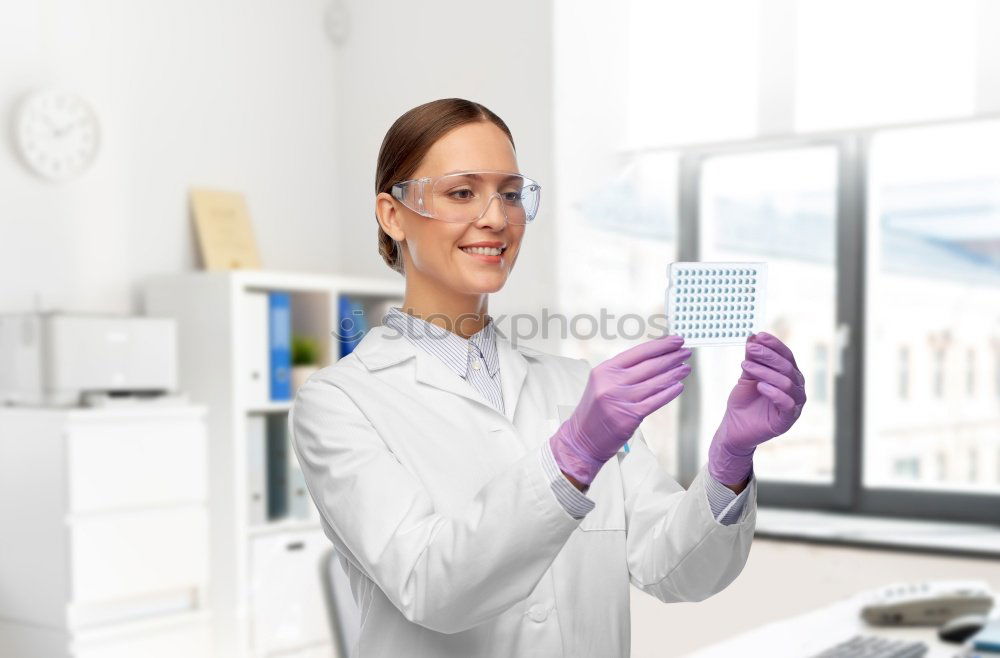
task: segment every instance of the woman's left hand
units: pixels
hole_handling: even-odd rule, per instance
[[[750,474],[754,450],[760,444],[787,431],[799,417],[806,400],[803,375],[798,368],[791,350],[775,336],[765,332],[760,332],[747,339],[741,376],[728,398],[726,412],[709,448],[709,472],[717,480],[728,485],[736,485],[745,481]]]

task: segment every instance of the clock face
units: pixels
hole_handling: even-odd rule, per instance
[[[31,94],[24,100],[16,117],[15,138],[22,157],[27,165],[38,174],[48,179],[59,181],[71,179],[82,173],[93,161],[97,153],[99,142],[99,127],[96,115],[90,106],[80,97],[68,92],[58,91],[44,91]]]

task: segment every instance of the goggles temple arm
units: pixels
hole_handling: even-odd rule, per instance
[[[425,183],[431,179],[424,178],[422,179],[412,179],[398,182],[393,185],[391,189],[391,195],[398,200],[405,206],[423,216],[432,217],[431,213],[427,210],[424,201]],[[420,185],[416,194],[412,195],[415,199],[416,203],[416,207],[407,201],[406,188],[413,185]]]

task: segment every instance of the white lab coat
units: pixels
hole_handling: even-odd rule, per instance
[[[589,657],[607,658],[630,655],[629,582],[665,602],[702,600],[724,589],[741,571],[749,553],[756,516],[756,482],[752,478],[741,520],[727,527],[715,521],[705,493],[705,467],[686,491],[663,471],[638,431],[633,437],[630,453],[620,453],[604,465],[587,493],[597,506],[580,522],[558,504],[536,454],[559,425],[558,405],[576,406],[591,369],[587,361],[548,354],[496,337],[506,415],[492,408],[479,393],[438,359],[386,326],[372,328],[350,355],[312,375],[297,393],[292,412],[293,444],[325,531],[339,553],[361,613],[362,628],[351,658]],[[664,608],[664,625],[669,626],[670,611]]]

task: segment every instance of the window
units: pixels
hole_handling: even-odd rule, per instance
[[[994,341],[993,345],[994,355],[994,384],[995,394],[997,398],[1000,398],[1000,343]],[[997,472],[1000,472],[999,468]]]
[[[918,480],[920,476],[920,460],[915,457],[905,457],[894,460],[894,474],[898,479],[909,480]]]
[[[837,190],[838,151],[833,145],[825,145],[781,150],[707,156],[701,167],[699,198],[699,261],[766,261],[768,265],[768,295],[762,329],[778,337],[799,355],[808,369],[808,356],[818,343],[831,344],[835,342]],[[794,427],[777,442],[768,442],[757,449],[754,460],[761,472],[781,481],[831,482],[833,478],[835,399],[821,388],[818,396],[812,397]],[[701,464],[706,458],[713,433],[707,427],[722,418],[731,385],[738,378],[744,349],[742,345],[700,351],[698,355],[701,432]],[[819,385],[807,385],[807,395]]]
[[[867,286],[866,380],[865,464],[864,485],[888,488],[902,483],[886,462],[907,456],[934,455],[935,468],[915,484],[972,493],[1000,492],[1000,472],[969,479],[970,468],[963,467],[970,454],[992,451],[1000,434],[1000,406],[974,400],[976,355],[1000,341],[1000,208],[1000,120],[960,122],[876,132],[872,137],[869,160],[869,206]],[[919,404],[898,408],[887,398],[880,354],[903,342],[919,346],[927,365],[913,364],[921,390],[909,391]]]
[[[940,346],[933,346],[933,350],[932,389],[934,398],[942,399],[944,395],[944,380],[945,358],[945,348]]]
[[[939,481],[945,481],[948,477],[948,455],[945,451],[940,451],[936,454],[937,468],[937,472],[936,479]]]
[[[828,402],[828,351],[825,344],[820,343],[815,346],[814,351],[814,358],[812,384],[812,397],[819,402]]]
[[[992,516],[1000,496],[1000,251],[1000,120],[974,119],[978,94],[991,98],[989,67],[982,67],[1000,13],[981,0],[782,2],[715,0],[697,3],[627,0],[619,12],[563,0],[556,3],[555,112],[560,299],[577,311],[647,312],[662,301],[667,263],[676,260],[766,260],[770,266],[766,329],[791,345],[806,376],[809,401],[794,430],[759,448],[756,459],[763,503],[978,521]],[[739,347],[695,351],[696,384],[664,413],[663,428],[643,426],[667,469],[687,485],[702,464],[742,357]],[[570,354],[597,361],[629,346],[619,340],[563,342]]]
[[[976,359],[975,350],[970,348],[966,353],[966,395],[970,398],[975,397],[975,373]]]
[[[899,349],[899,355],[898,396],[901,400],[905,400],[909,398],[910,366],[910,351],[908,347],[904,346]]]
[[[680,260],[768,262],[768,299],[763,329],[780,337],[796,354],[807,379],[808,402],[793,430],[759,447],[754,458],[762,502],[945,518],[982,519],[994,509],[1000,492],[1000,473],[969,462],[977,455],[993,454],[1000,431],[1000,407],[974,400],[976,355],[1000,345],[1000,200],[1000,121],[978,121],[765,142],[693,148],[681,155],[678,239]],[[697,395],[682,408],[681,440],[698,446],[688,466],[702,465],[742,357],[742,346],[697,351]]]

